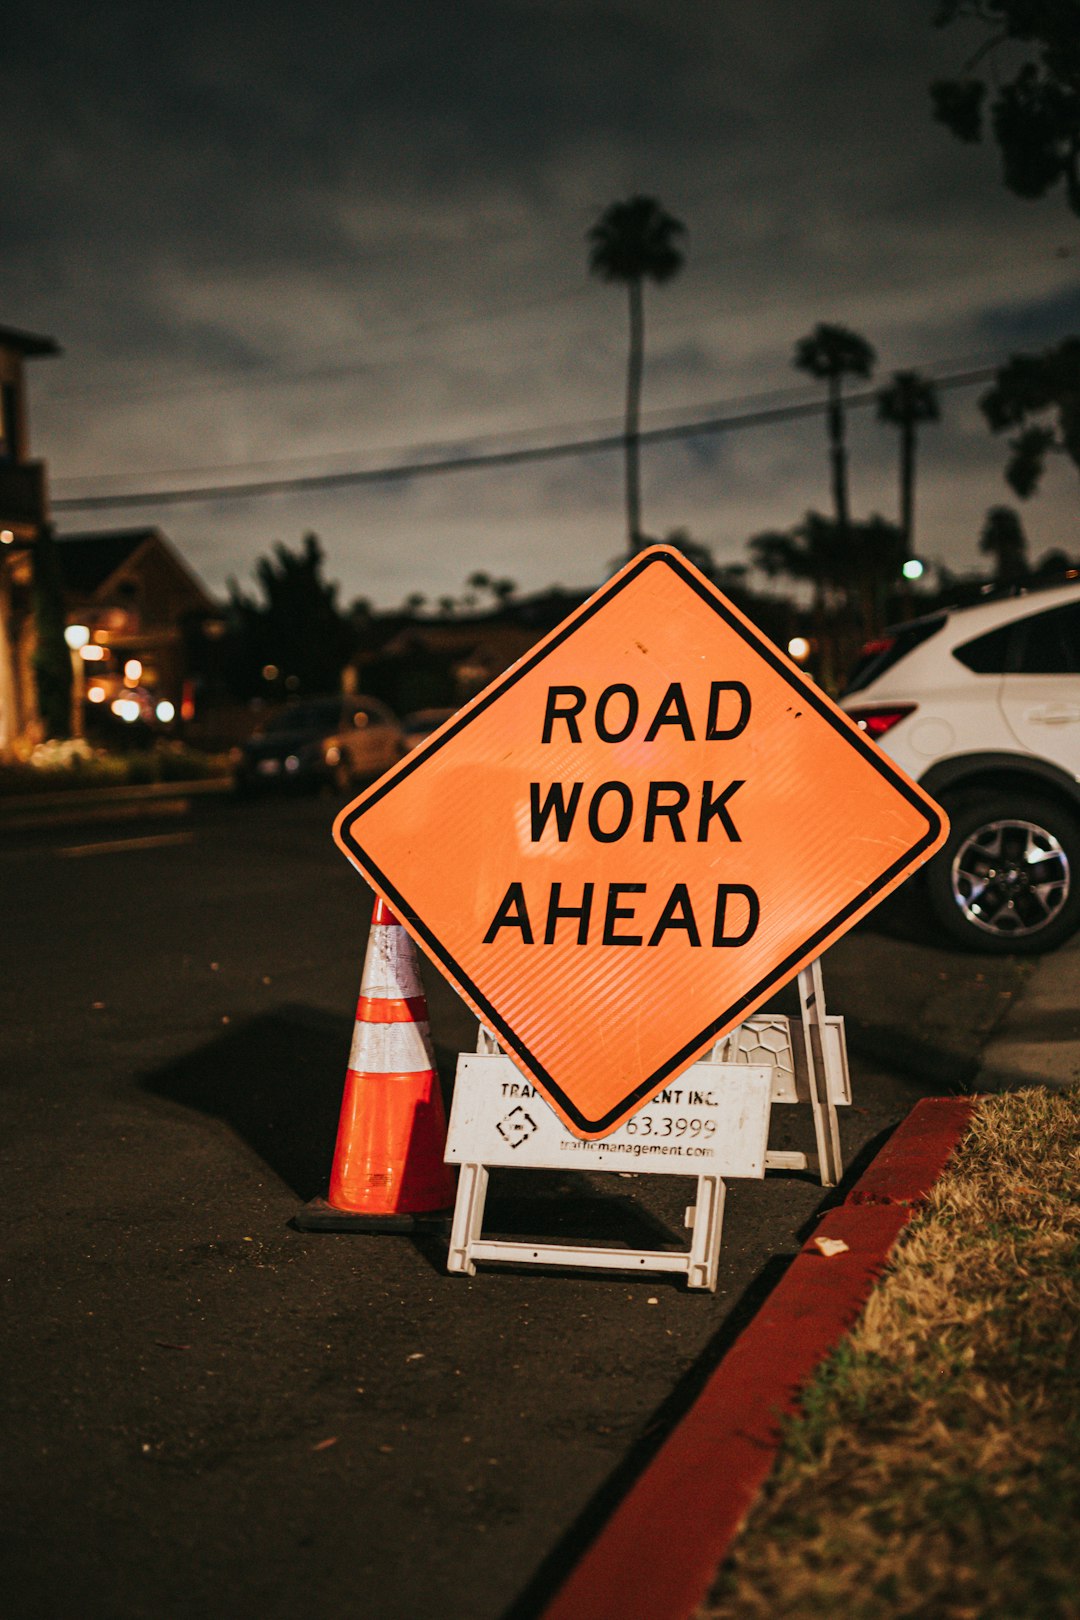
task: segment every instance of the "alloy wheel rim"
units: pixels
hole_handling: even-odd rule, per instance
[[[1029,820],[1005,819],[989,822],[974,830],[960,845],[951,865],[952,895],[964,918],[977,929],[1000,938],[1028,936],[1045,928],[1063,911],[1071,889],[1070,861],[1056,836]]]

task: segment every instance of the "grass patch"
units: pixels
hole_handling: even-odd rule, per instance
[[[836,1620],[1075,1620],[1080,1613],[1080,1265],[1080,1088],[1058,1093],[1039,1088],[981,1100],[964,1143],[918,1219],[910,1223],[856,1327],[820,1369],[803,1396],[801,1414],[788,1424],[776,1468],[700,1613],[700,1620]]]

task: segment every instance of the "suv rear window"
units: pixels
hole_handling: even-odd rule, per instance
[[[975,674],[1004,674],[1013,667],[1012,649],[1019,627],[1016,623],[1011,623],[999,627],[953,649],[953,656]]]
[[[1069,603],[1004,625],[953,650],[953,655],[976,674],[1072,675],[1080,673],[1080,603]]]
[[[850,676],[842,696],[846,698],[864,689],[917,647],[939,631],[945,623],[946,615],[942,613],[903,625],[885,630],[880,637],[866,643]]]
[[[1041,675],[1074,675],[1080,672],[1080,603],[1070,603],[1024,619],[1019,627],[1022,634],[1016,666],[1018,673]]]

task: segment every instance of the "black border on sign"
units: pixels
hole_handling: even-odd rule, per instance
[[[896,770],[886,756],[859,731],[842,720],[810,682],[793,671],[763,635],[732,612],[725,599],[674,552],[648,552],[616,576],[548,638],[485,691],[480,700],[373,789],[356,808],[343,814],[338,826],[338,838],[359,867],[371,875],[394,909],[422,939],[429,951],[464,990],[504,1045],[513,1050],[574,1123],[584,1131],[603,1132],[683,1066],[691,1055],[787,978],[794,969],[941,836],[943,822],[935,807]],[[588,1119],[568,1097],[437,938],[401,892],[363,848],[353,829],[362,816],[569,638],[602,607],[647,568],[660,564],[671,567],[725,623],[760,655],[805,701],[927,820],[927,832],[874,881],[656,1069],[642,1083],[598,1119]]]

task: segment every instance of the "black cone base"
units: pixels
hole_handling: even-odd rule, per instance
[[[343,1211],[335,1208],[322,1198],[316,1198],[304,1205],[292,1218],[290,1224],[298,1231],[393,1233],[408,1233],[449,1227],[449,1217],[446,1211],[415,1214],[403,1213],[380,1215]]]

